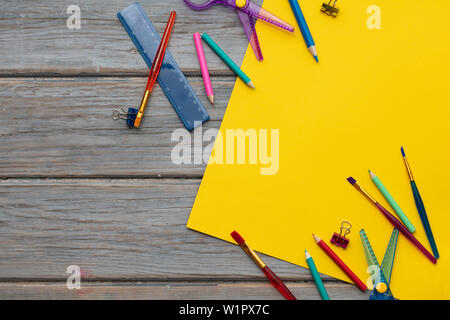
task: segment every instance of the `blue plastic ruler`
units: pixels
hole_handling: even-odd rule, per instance
[[[161,70],[157,80],[187,130],[193,130],[196,126],[210,119],[207,112],[177,64],[171,53],[167,49]],[[161,39],[159,35],[140,5],[136,2],[118,13],[118,17],[130,37],[150,69]]]

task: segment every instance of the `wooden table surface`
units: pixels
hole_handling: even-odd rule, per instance
[[[148,68],[115,15],[133,1],[121,0],[69,1],[50,1],[2,0],[0,15],[0,299],[277,299],[281,297],[239,247],[187,229],[186,223],[205,169],[205,165],[175,165],[171,160],[171,150],[178,142],[171,142],[171,133],[183,125],[158,85],[152,95],[144,124],[140,130],[129,130],[123,122],[112,122],[111,111],[115,106],[135,106],[139,104],[147,78]],[[180,0],[141,0],[141,4],[161,35],[170,12],[173,8],[178,14],[169,48],[212,118],[202,128],[219,128],[236,78],[206,45],[205,49],[216,95],[216,104],[212,107],[207,101],[192,38],[194,32],[207,32],[227,50],[235,61],[241,64],[247,45],[246,36],[234,11],[218,6],[203,12],[192,11]],[[263,255],[268,265],[280,276],[299,299],[318,299],[319,295],[308,270]],[[332,299],[367,299],[367,295],[352,286],[325,276],[326,286]],[[68,290],[66,268],[76,264],[83,270],[82,290]],[[81,10],[81,30],[69,30],[66,25],[67,6],[78,3]]]

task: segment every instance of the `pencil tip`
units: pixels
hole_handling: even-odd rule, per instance
[[[250,80],[247,84],[248,86],[254,89],[255,89],[255,87],[251,81]]]
[[[317,56],[314,56],[314,58],[318,64],[319,61]]]
[[[210,103],[214,105],[215,101],[214,103],[214,95],[210,95],[212,96],[208,96],[208,98],[210,102]]]
[[[321,241],[321,238],[317,236],[314,234],[312,234],[314,238],[317,243]]]
[[[369,169],[369,173],[371,177],[371,178],[375,178],[377,176],[370,170]]]
[[[401,146],[401,152],[403,157],[405,157],[405,154],[403,146]]]
[[[307,250],[305,250],[305,259],[307,259],[311,257],[309,253],[308,254]]]

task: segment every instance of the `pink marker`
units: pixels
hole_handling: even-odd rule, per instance
[[[201,41],[201,38],[199,33],[194,33],[193,35],[197,52],[200,66],[204,81],[207,96],[212,105],[213,103],[214,105],[214,93],[212,87],[210,78],[207,64],[203,48]]]

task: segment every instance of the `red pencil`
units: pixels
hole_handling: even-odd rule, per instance
[[[137,114],[134,123],[134,127],[139,128],[147,103],[154,85],[156,81],[160,71],[165,55],[166,50],[172,31],[176,16],[176,12],[172,11],[170,15],[169,19],[158,49],[153,62],[149,75],[145,93],[143,97]]]
[[[245,242],[241,235],[235,231],[230,234],[233,238],[239,245],[249,256],[258,266],[263,272],[269,280],[274,287],[288,300],[297,300],[296,298],[279,278],[273,273],[269,267],[265,265],[262,261],[256,254]]]
[[[321,238],[313,234],[313,236],[316,242],[331,259],[340,267],[342,271],[344,271],[351,280],[357,285],[359,289],[363,291],[367,290],[366,286],[352,271],[332,250]]]

